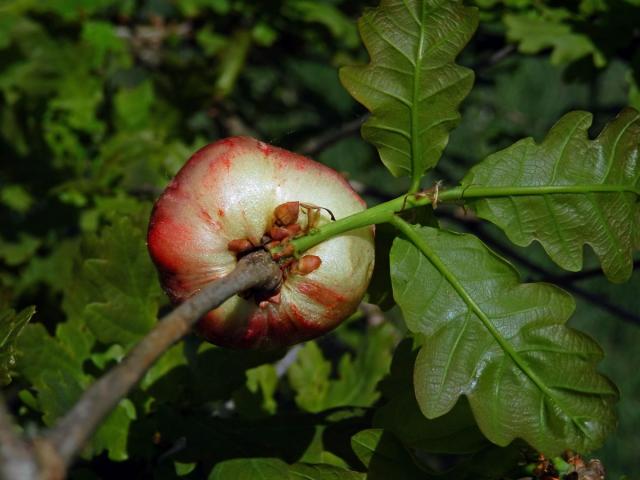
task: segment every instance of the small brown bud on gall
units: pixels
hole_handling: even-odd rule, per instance
[[[287,202],[277,206],[274,213],[275,217],[276,223],[283,226],[287,226],[296,223],[298,218],[300,204],[296,201],[292,202]]]
[[[228,250],[237,254],[246,252],[255,247],[246,237],[241,239],[237,239],[231,240],[228,244]]]
[[[274,240],[282,240],[286,238],[290,235],[289,229],[284,227],[278,226],[273,226],[269,231],[269,233],[270,237]]]
[[[264,245],[267,250],[270,250],[280,244],[280,241],[274,240],[275,241],[271,241]]]
[[[294,253],[294,249],[293,245],[289,244],[286,244],[280,251],[273,254],[272,253],[272,257],[274,260],[278,260],[282,258],[292,256]]]
[[[306,275],[314,271],[319,268],[322,262],[319,256],[313,255],[304,255],[299,261],[296,267],[296,272],[302,275]]]
[[[296,223],[289,225],[285,229],[289,232],[289,236],[293,236],[300,232],[301,231],[301,227],[299,224]]]

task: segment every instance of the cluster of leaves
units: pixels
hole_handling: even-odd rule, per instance
[[[244,0],[117,1],[13,0],[0,5],[0,244],[0,302],[14,307],[0,310],[0,381],[24,428],[51,424],[71,406],[82,390],[117,361],[146,333],[167,306],[143,244],[150,202],[193,151],[214,138],[246,133],[298,151],[308,148],[306,140],[363,114],[339,82],[335,67],[367,62],[353,21],[369,2],[287,0],[279,3]],[[169,350],[99,429],[71,475],[80,478],[120,475],[162,478],[365,478],[430,478],[446,470],[449,478],[496,478],[516,468],[527,448],[517,437],[552,451],[568,439],[577,447],[593,449],[611,427],[615,389],[592,369],[602,353],[590,338],[564,326],[575,305],[560,289],[538,284],[521,285],[513,269],[475,238],[417,226],[411,228],[450,269],[436,269],[407,238],[395,240],[390,261],[395,302],[384,326],[369,325],[361,312],[328,338],[270,355],[222,350],[191,338]],[[402,193],[432,168],[429,179],[461,180],[469,165],[529,134],[540,139],[566,110],[580,107],[607,114],[634,100],[638,60],[618,38],[637,39],[632,20],[639,15],[634,2],[582,2],[576,10],[540,6],[540,2],[480,1],[480,32],[460,60],[475,69],[481,81],[470,94],[474,74],[453,61],[478,25],[473,12],[427,0],[402,3],[427,9],[398,8],[391,23],[379,26],[375,10],[364,15],[360,28],[373,63],[341,70],[341,79],[357,100],[375,112],[362,131],[379,153],[358,138],[347,138],[324,150],[319,159],[348,175],[371,202]],[[622,281],[630,275],[632,243],[638,248],[637,208],[628,196],[599,194],[583,208],[582,196],[479,200],[472,206],[478,215],[495,223],[519,246],[538,238],[554,261],[571,270],[581,269],[583,242],[593,245],[609,278]],[[637,122],[626,113],[594,141],[586,139],[591,119],[580,113],[567,116],[538,145],[526,140],[489,158],[465,177],[462,184],[501,186],[493,171],[517,173],[509,162],[518,155],[526,176],[500,179],[506,185],[528,185],[533,174],[544,176],[544,185],[564,185],[572,179],[526,166],[544,153],[551,171],[565,172],[573,157],[557,153],[564,142],[592,161],[582,183],[618,184],[632,169],[628,144],[606,163],[615,133],[638,139]],[[462,221],[457,210],[444,210],[443,225],[474,229],[499,246],[509,244],[497,230]],[[529,250],[525,273],[536,280],[555,270],[541,249]],[[620,334],[632,345],[639,330],[608,317],[613,327],[595,326],[607,344]],[[621,426],[633,435],[638,384],[628,383]],[[619,469],[631,468],[634,449],[622,435],[610,445]],[[587,217],[592,228],[554,223],[548,211],[572,209]],[[515,41],[523,54],[551,51],[551,60],[514,55],[499,63],[489,55]],[[542,211],[545,222],[516,227],[508,221],[523,211]],[[598,237],[598,226],[616,220],[629,228],[613,239]],[[619,364],[630,365],[622,353],[608,371],[624,383]],[[610,287],[598,276],[582,287],[600,292]],[[540,416],[518,417],[533,408],[512,399],[543,405]],[[595,165],[611,166],[612,175],[598,178]],[[390,180],[378,159],[393,173],[410,177]],[[466,97],[467,101],[460,128],[459,104]],[[471,308],[460,293],[467,292],[478,308]],[[415,57],[421,37],[427,54]],[[477,272],[465,268],[471,260],[482,266]],[[407,328],[412,338],[395,347]],[[459,279],[457,288],[445,280],[449,274]],[[562,377],[564,363],[576,373]],[[517,328],[501,320],[518,317]],[[498,337],[510,343],[512,351],[501,347]],[[475,365],[484,365],[483,375],[475,376]]]

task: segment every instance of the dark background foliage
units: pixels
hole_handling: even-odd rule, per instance
[[[116,361],[153,325],[158,311],[168,307],[145,251],[144,234],[152,201],[193,151],[209,142],[230,135],[250,135],[283,147],[308,154],[344,173],[370,204],[404,193],[407,180],[390,178],[372,149],[357,133],[365,112],[338,83],[339,66],[367,61],[354,21],[371,1],[129,0],[8,0],[0,4],[0,321],[0,333],[12,331],[17,340],[0,335],[0,378],[12,409],[26,430],[50,423],[68,407],[87,384]],[[72,478],[206,477],[215,463],[236,458],[274,456],[289,462],[325,463],[359,469],[364,458],[348,445],[350,436],[364,429],[385,424],[384,399],[375,385],[388,374],[392,355],[403,330],[397,308],[391,308],[380,326],[379,313],[363,310],[332,335],[296,348],[286,356],[224,351],[190,338],[167,353],[103,426],[72,473]],[[539,140],[562,114],[578,108],[595,113],[594,133],[626,104],[640,108],[640,2],[631,0],[556,2],[477,0],[482,16],[479,30],[460,60],[476,71],[476,86],[462,107],[463,119],[437,168],[426,181],[455,185],[471,165],[526,135]],[[557,269],[538,247],[514,248],[503,234],[457,207],[439,209],[443,224],[474,233],[517,266],[525,280],[553,281],[573,293],[579,304],[573,323],[597,338],[607,354],[601,369],[621,388],[620,427],[598,453],[614,478],[635,472],[640,445],[640,378],[635,370],[640,362],[640,272],[624,285],[609,284],[592,261],[585,271],[573,275]],[[27,313],[11,315],[35,304],[37,312],[26,328]],[[399,392],[404,379],[386,376]],[[443,459],[431,458],[436,468]]]

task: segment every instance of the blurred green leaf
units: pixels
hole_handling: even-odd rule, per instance
[[[220,52],[220,60],[218,64],[218,74],[216,82],[214,86],[214,92],[218,98],[223,98],[231,93],[243,68],[251,46],[251,33],[245,30],[237,30],[229,41],[227,47]]]
[[[92,13],[97,12],[122,3],[121,0],[50,0],[46,2],[34,2],[33,8],[38,11],[45,12],[53,12],[59,15],[63,18],[68,21],[74,20],[78,18]]]
[[[256,24],[252,30],[252,37],[256,44],[267,47],[271,46],[278,38],[278,32],[266,23],[262,22],[257,24]]]
[[[83,372],[82,365],[84,358],[78,358],[69,347],[48,334],[41,324],[32,324],[27,327],[19,338],[17,347],[20,354],[17,364],[17,369],[22,377],[26,379],[35,389],[37,393],[37,404],[43,415],[43,419],[46,425],[50,425],[70,408],[90,382],[90,377]],[[123,430],[122,434],[127,435]]]
[[[118,56],[120,67],[130,67],[130,60],[127,51],[127,45],[125,41],[117,35],[116,26],[109,22],[101,21],[88,21],[82,24],[82,31],[81,38],[84,43],[92,53],[92,64],[94,68],[99,68],[104,64],[105,60],[109,54],[114,54]]]
[[[10,45],[12,40],[12,31],[14,27],[20,20],[20,16],[10,13],[4,12],[0,17],[0,49],[4,49]]]
[[[329,384],[329,378],[331,371],[331,363],[324,359],[322,352],[315,341],[309,341],[299,351],[294,364],[292,364],[288,371],[288,377],[293,389],[297,392],[295,398],[298,405],[308,411],[315,412],[322,411],[324,406],[324,400],[328,394]]]
[[[198,30],[196,38],[198,43],[202,48],[206,56],[210,56],[214,55],[221,51],[228,43],[227,38],[223,35],[215,33],[211,28],[203,28]]]
[[[180,476],[185,476],[192,472],[197,466],[197,464],[195,463],[186,463],[176,462],[174,463],[175,467],[175,471],[177,476],[182,477]]]
[[[16,242],[9,242],[0,238],[0,257],[7,265],[12,266],[20,265],[32,257],[40,246],[42,242],[37,238],[22,234]]]
[[[151,109],[155,101],[155,96],[153,86],[151,82],[147,80],[134,87],[122,89],[117,92],[114,99],[115,115],[115,120],[118,130],[125,131],[140,130],[149,126],[150,121]]]
[[[97,455],[107,450],[109,459],[116,461],[121,461],[125,460],[129,457],[128,453],[129,431],[130,426],[137,416],[134,404],[129,400],[125,398],[120,401],[117,406],[102,423],[94,435],[91,442],[92,451],[89,456]]]
[[[73,75],[68,75],[63,78],[58,87],[59,95],[49,103],[49,115],[57,121],[62,121],[71,129],[94,134],[101,134],[105,125],[98,119],[96,110],[103,98],[100,81],[96,78],[76,71]]]
[[[331,379],[331,363],[325,360],[320,349],[315,342],[308,342],[299,352],[295,362],[289,369],[288,378],[296,394],[295,400],[299,407],[310,412],[317,412],[341,406],[368,406],[373,404],[379,396],[376,385],[389,368],[394,339],[390,332],[391,327],[387,325],[371,328],[352,358],[350,354],[342,355],[338,365],[338,379]]]
[[[402,309],[407,325],[422,346],[416,361],[414,383],[418,404],[427,418],[436,418],[450,411],[463,394],[467,397],[476,420],[484,435],[497,445],[506,446],[516,438],[521,438],[546,455],[555,455],[567,449],[586,451],[599,447],[616,422],[613,406],[619,393],[610,381],[596,372],[595,366],[602,357],[602,350],[590,337],[563,325],[575,308],[572,298],[559,288],[546,284],[521,284],[513,267],[488,249],[475,237],[428,228],[408,226],[402,230],[411,240],[396,239],[391,254],[393,294]]]
[[[91,377],[84,372],[83,366],[93,343],[93,338],[84,325],[70,322],[58,324],[55,337],[51,337],[41,324],[34,324],[26,327],[23,335],[18,338],[17,348],[19,352],[18,362],[16,367],[22,377],[27,379],[37,392],[37,407],[43,414],[43,419],[46,425],[51,425],[59,417],[67,412],[91,382]],[[127,458],[127,441],[129,424],[135,417],[135,407],[126,399],[120,402],[118,406],[101,425],[94,435],[91,444],[85,451],[85,455],[90,457],[106,450],[111,460],[123,460]]]
[[[202,9],[210,9],[216,13],[223,15],[228,13],[231,7],[231,3],[230,0],[181,0],[175,4],[186,16],[195,16],[199,14]]]
[[[395,176],[410,175],[413,186],[416,190],[424,171],[436,165],[447,143],[450,131],[458,124],[460,117],[457,108],[473,85],[473,72],[455,64],[455,58],[474,33],[478,22],[476,12],[457,3],[437,0],[413,0],[400,4],[387,0],[383,0],[377,9],[368,9],[359,21],[360,32],[371,57],[370,65],[345,67],[340,70],[340,79],[352,96],[373,113],[362,127],[362,137],[378,148],[382,161]]]
[[[285,353],[281,351],[271,351],[267,352],[258,350],[238,351],[221,348],[207,343],[201,343],[197,349],[196,354],[191,363],[193,370],[194,377],[190,384],[193,389],[190,393],[194,400],[201,402],[216,400],[226,400],[230,398],[234,391],[243,386],[247,380],[247,371],[278,359]]]
[[[358,39],[356,29],[352,21],[331,3],[306,0],[295,0],[287,2],[287,6],[293,11],[295,16],[299,16],[305,22],[322,24],[327,28],[335,38],[339,38],[349,47],[355,47],[358,43]]]
[[[167,398],[174,399],[178,399],[185,394],[183,385],[178,382],[172,382],[172,384],[163,383],[168,387],[161,389],[160,385],[168,374],[187,364],[187,359],[184,350],[185,346],[182,343],[178,343],[165,352],[153,365],[147,372],[143,378],[140,385],[143,390],[150,390],[156,399],[163,399]]]
[[[30,209],[34,202],[34,198],[23,186],[16,184],[12,185],[8,185],[0,188],[0,202],[1,202],[13,210],[20,213],[25,213]]]
[[[345,114],[349,112],[353,106],[353,102],[340,83],[336,70],[331,66],[312,61],[301,60],[288,63],[287,67],[296,77],[300,79],[302,85],[310,91],[319,96],[331,107],[338,112]]]
[[[603,54],[586,34],[574,32],[569,24],[562,22],[558,19],[550,19],[527,14],[520,15],[514,14],[509,14],[504,16],[504,22],[507,28],[507,38],[512,41],[519,42],[519,48],[521,52],[530,54],[539,52],[547,48],[552,48],[551,60],[553,64],[567,63],[577,60],[587,55],[592,55],[594,63],[598,68],[606,65],[606,59]]]
[[[16,363],[16,350],[15,345],[16,341],[31,318],[35,313],[35,307],[31,306],[24,309],[17,313],[11,309],[2,309],[0,312],[0,386],[5,386],[10,383]]]
[[[91,293],[90,301],[85,308],[85,320],[98,340],[106,344],[117,343],[128,346],[139,340],[156,322],[158,307],[162,294],[156,276],[156,272],[146,252],[145,235],[142,225],[134,223],[132,219],[126,217],[118,220],[112,226],[105,228],[95,247],[98,257],[85,260],[83,270],[83,288],[89,288]]]

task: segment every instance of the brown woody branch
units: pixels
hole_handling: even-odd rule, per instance
[[[207,312],[221,304],[236,293],[257,287],[268,290],[276,288],[281,280],[281,271],[267,252],[259,251],[243,257],[232,272],[207,286],[203,290],[161,319],[155,328],[148,333],[129,353],[124,360],[88,388],[69,412],[48,431],[29,442],[18,436],[3,403],[0,401],[0,476],[8,480],[62,479],[68,467],[76,455],[80,451],[103,420],[139,381],[156,360],[171,346],[187,334],[199,318]]]
[[[366,114],[353,120],[343,124],[336,129],[325,132],[317,136],[311,138],[304,142],[297,150],[301,154],[307,156],[313,156],[317,155],[337,142],[358,132],[363,124],[370,115]]]
[[[16,479],[23,478],[27,479],[36,478],[38,467],[37,461],[33,450],[28,443],[20,437],[5,405],[4,399],[0,397],[0,470],[4,478],[9,479]]]

